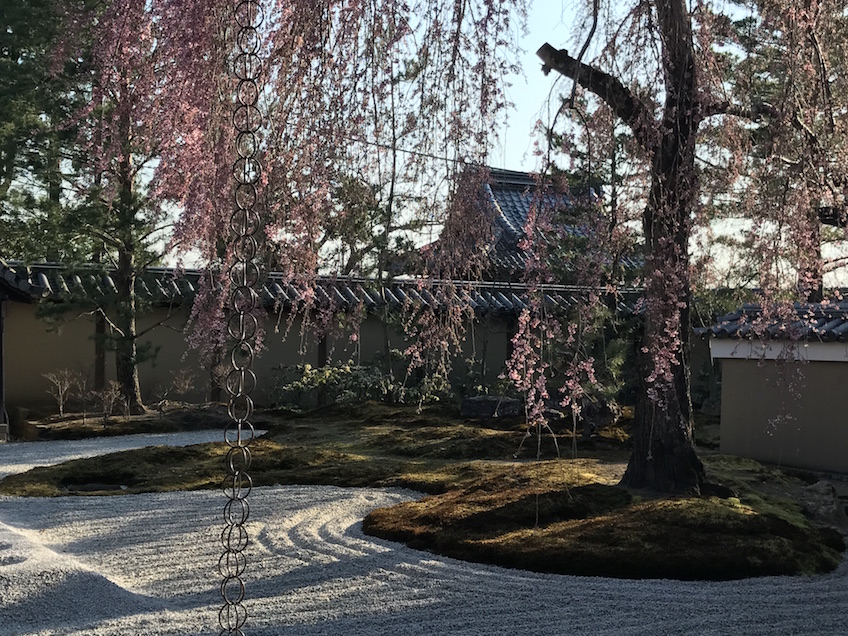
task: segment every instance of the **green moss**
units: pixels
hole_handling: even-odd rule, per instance
[[[740,501],[762,514],[772,515],[800,528],[808,527],[808,521],[799,503],[787,496],[781,496],[781,491],[785,491],[799,481],[777,467],[764,465],[751,459],[722,455],[715,455],[702,458],[710,479],[732,489],[739,497]]]
[[[773,574],[807,574],[830,571],[839,563],[844,545],[841,534],[813,526],[786,492],[800,483],[797,476],[752,461],[712,454],[703,458],[710,479],[731,488],[738,496],[727,498],[654,498],[648,493],[630,493],[616,486],[629,453],[626,426],[592,440],[591,448],[578,439],[578,458],[546,461],[515,461],[512,457],[524,436],[525,426],[517,419],[464,420],[443,404],[424,409],[368,403],[332,406],[310,413],[278,412],[261,416],[269,433],[252,444],[251,476],[256,485],[291,484],[323,484],[345,486],[403,486],[433,495],[370,514],[363,524],[368,532],[454,557],[542,571],[625,577],[669,577],[685,579],[724,579]],[[0,480],[0,493],[8,495],[49,496],[150,492],[220,488],[227,446],[220,442],[180,448],[157,447],[68,462]],[[553,424],[563,450],[571,448],[570,432]],[[165,414],[160,425],[180,427]],[[193,426],[200,416],[181,416]]]
[[[802,529],[772,515],[762,514],[740,503],[717,499],[661,499],[637,502],[625,491],[607,486],[590,485],[572,488],[570,498],[559,492],[524,495],[508,490],[491,495],[481,482],[463,490],[372,512],[363,523],[366,532],[453,557],[539,571],[629,578],[728,579],[781,574],[807,574],[832,570],[840,562],[843,546],[811,526]]]

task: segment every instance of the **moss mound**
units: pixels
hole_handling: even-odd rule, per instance
[[[550,423],[562,452],[573,457],[533,462],[540,440],[543,458],[556,457],[555,446],[549,432],[518,450],[527,431],[520,418],[463,419],[450,406],[438,405],[419,410],[408,406],[367,403],[335,405],[308,413],[267,412],[256,423],[270,432],[251,445],[253,462],[249,471],[255,485],[320,484],[343,486],[402,486],[433,495],[372,513],[364,522],[366,532],[452,557],[538,571],[635,578],[726,579],[777,574],[808,574],[826,572],[838,565],[844,545],[840,533],[815,526],[802,504],[791,496],[808,485],[797,475],[751,461],[712,455],[703,458],[711,479],[738,491],[739,498],[649,498],[617,487],[629,456],[627,425],[608,428],[589,440],[573,436],[568,421]],[[28,496],[100,495],[219,488],[223,480],[226,445],[219,443],[178,448],[152,447],[39,468],[0,480],[0,494]],[[194,414],[181,408],[147,417],[154,431],[224,424],[218,409],[200,409]],[[104,427],[101,423],[48,422],[51,435],[75,437],[98,433],[142,432],[144,417]]]
[[[574,487],[566,491],[528,487],[515,488],[504,479],[485,479],[466,488],[372,512],[364,521],[364,530],[370,534],[454,558],[542,572],[627,578],[669,578],[687,580],[725,580],[778,574],[811,574],[832,571],[840,562],[844,544],[840,533],[806,524],[796,525],[777,515],[759,512],[736,499],[694,498],[640,500],[621,488],[597,483]]]

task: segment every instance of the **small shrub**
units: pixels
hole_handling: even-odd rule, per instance
[[[185,397],[185,395],[194,389],[195,385],[195,373],[188,369],[182,368],[171,373],[171,381],[163,390],[160,385],[158,393],[160,394],[160,403],[163,403],[172,396]]]
[[[82,410],[83,422],[86,422],[89,401],[92,397],[92,391],[89,387],[90,377],[88,373],[78,371],[74,374],[73,389],[73,394],[79,402]]]
[[[176,396],[184,396],[195,388],[195,376],[193,372],[185,368],[172,372],[172,378],[170,388]]]
[[[76,382],[75,373],[68,369],[61,369],[56,371],[44,374],[42,375],[53,385],[46,391],[56,400],[60,416],[64,416],[67,401]]]
[[[278,405],[291,404],[300,407],[313,405],[323,401],[342,403],[369,400],[385,401],[396,389],[394,379],[377,368],[353,364],[349,362],[341,365],[330,365],[323,367],[314,367],[308,364],[280,367],[274,370],[280,378],[271,400]]]
[[[96,400],[101,406],[104,423],[107,422],[109,417],[113,412],[116,406],[122,398],[122,391],[120,383],[114,380],[110,380],[103,390],[92,392]]]

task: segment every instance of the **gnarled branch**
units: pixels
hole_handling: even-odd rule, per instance
[[[546,42],[536,53],[543,62],[542,70],[547,74],[550,70],[554,70],[565,76],[570,78],[587,90],[595,94],[607,104],[619,118],[630,127],[638,143],[647,151],[651,152],[655,147],[658,139],[654,131],[655,119],[650,109],[616,78],[601,70],[575,59],[564,49],[557,49]]]

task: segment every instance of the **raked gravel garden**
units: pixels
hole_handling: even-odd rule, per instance
[[[360,522],[371,509],[418,497],[410,490],[316,486],[257,487],[251,495],[250,547],[247,579],[248,635],[345,635],[648,634],[843,635],[848,633],[848,561],[829,574],[811,577],[768,577],[722,582],[620,579],[539,574],[457,561],[363,535]],[[76,634],[107,635],[188,635],[217,633],[219,533],[223,496],[215,490],[132,495],[44,498],[0,497],[0,634],[7,636]],[[216,439],[217,431],[0,445],[0,476],[69,459],[154,444],[185,445]]]

